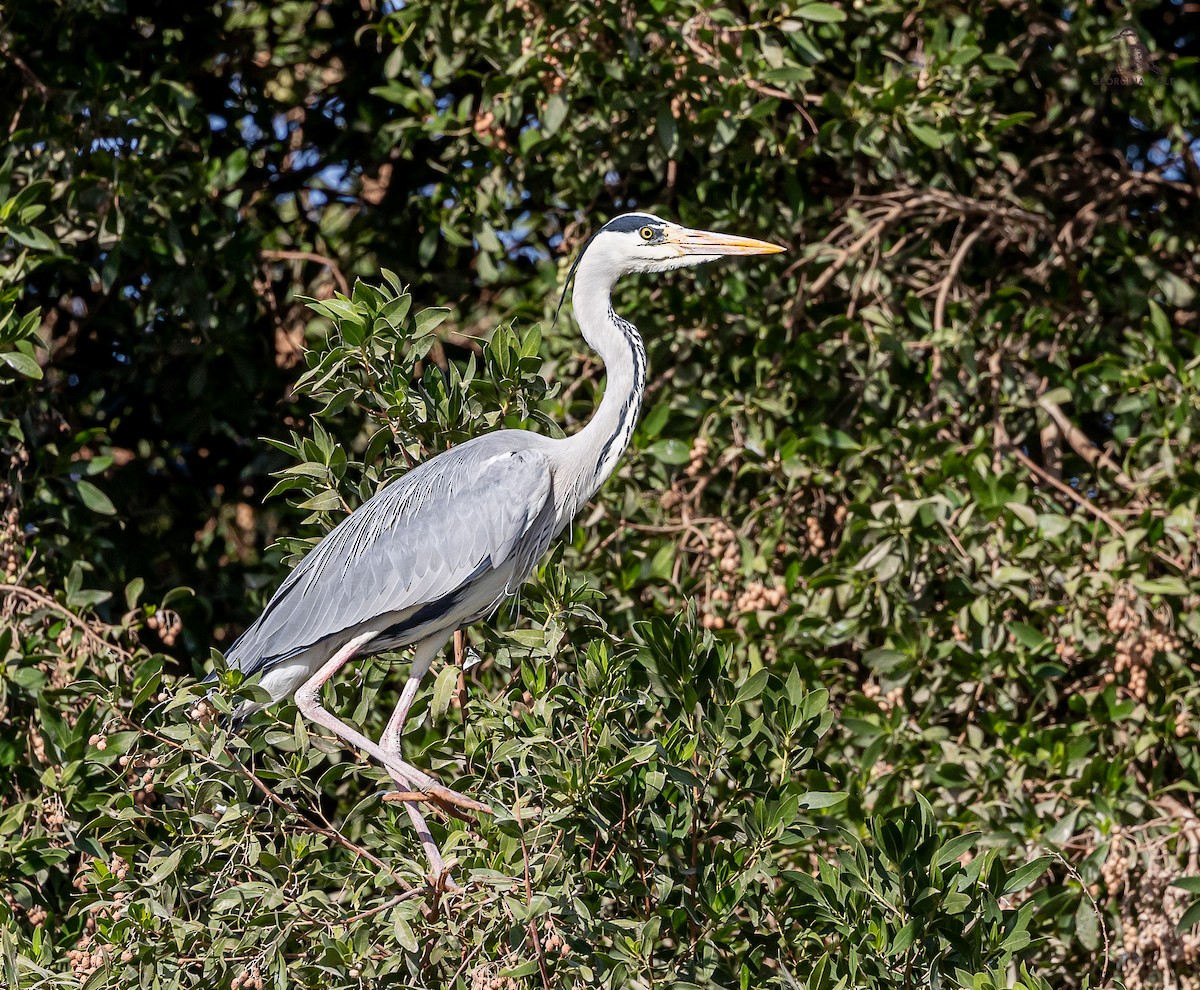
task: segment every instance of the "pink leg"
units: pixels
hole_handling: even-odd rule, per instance
[[[404,724],[422,679],[428,671],[433,660],[442,647],[444,641],[439,637],[434,637],[418,643],[415,647],[408,678],[403,689],[397,705],[380,739],[380,744],[385,751],[400,756],[401,752],[400,742]]]
[[[397,704],[380,740],[380,744],[384,751],[393,755],[398,759],[402,759],[401,739],[404,724],[422,679],[428,671],[433,660],[440,651],[444,643],[443,636],[434,636],[416,644],[408,678]],[[480,803],[479,808],[483,813],[491,814],[491,807]],[[404,782],[394,777],[401,787],[405,786]],[[456,813],[453,808],[445,808],[452,814]]]
[[[455,890],[462,889],[453,883],[439,849],[431,834],[426,821],[415,801],[405,801],[404,806],[425,852],[429,866],[428,879],[432,886]],[[397,779],[394,773],[392,779]]]
[[[428,774],[408,764],[326,710],[320,703],[319,697],[322,686],[370,641],[375,633],[364,633],[348,643],[295,692],[296,706],[306,718],[327,729],[345,741],[354,745],[381,763],[398,782],[413,790],[423,792],[444,805],[454,806],[477,812],[490,813],[488,806],[445,787]]]
[[[396,709],[390,719],[380,740],[381,749],[398,758],[402,757],[400,742],[401,732],[405,718],[421,681],[441,645],[435,640],[428,640],[417,645],[410,668],[409,676]],[[426,853],[429,862],[431,882],[435,885],[448,882],[454,886],[439,850],[415,801],[405,801],[404,806]],[[412,786],[394,772],[389,770],[394,780],[403,791]]]

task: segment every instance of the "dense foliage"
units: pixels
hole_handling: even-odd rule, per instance
[[[7,8],[0,19],[0,120],[9,137],[0,175],[0,509],[0,982],[13,987],[891,987],[1195,987],[1200,938],[1198,449],[1200,436],[1197,16],[1175,2],[1111,17],[1083,5],[752,2],[321,4],[308,0],[157,6],[95,2]],[[513,605],[433,669],[405,743],[413,761],[489,798],[497,815],[473,823],[430,817],[466,892],[440,896],[424,887],[422,851],[379,772],[278,706],[237,734],[190,719],[197,678],[256,613],[298,553],[371,492],[433,452],[499,425],[569,432],[595,407],[604,373],[554,306],[570,258],[600,221],[630,207],[790,244],[790,256],[626,281],[617,305],[646,331],[653,378],[642,423],[621,468]],[[377,736],[394,701],[404,658],[379,658],[339,679],[329,703]],[[1161,72],[1136,77],[1115,32],[1135,24]],[[224,673],[217,707],[256,688]]]

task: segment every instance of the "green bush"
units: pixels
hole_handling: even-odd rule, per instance
[[[138,12],[107,4],[13,5],[0,24],[0,115],[9,136],[0,182],[0,503],[0,973],[10,986],[546,987],[1185,986],[1198,953],[1197,538],[1200,395],[1194,36],[1177,4],[1139,10],[1137,26],[1163,71],[1138,83],[1115,71],[1117,24],[1095,10],[936,3],[568,4],[552,11],[525,0],[391,5],[239,2]],[[791,255],[623,283],[615,307],[645,329],[652,373],[643,418],[622,466],[496,623],[478,626],[426,684],[406,746],[413,760],[494,802],[498,814],[474,824],[433,819],[466,893],[439,898],[423,888],[421,852],[377,769],[300,723],[288,704],[257,717],[239,737],[191,721],[197,678],[259,610],[296,555],[378,487],[444,447],[501,425],[573,432],[594,407],[603,374],[568,322],[550,321],[569,260],[602,219],[629,208],[788,243]],[[336,709],[377,733],[404,670],[386,658],[355,665],[332,688]],[[255,689],[224,673],[216,705]]]
[[[1000,906],[1044,873],[1046,857],[1008,870],[976,833],[946,835],[927,800],[867,819],[864,833],[837,823],[848,797],[815,755],[835,719],[826,691],[806,684],[796,665],[782,678],[697,623],[695,610],[639,621],[626,642],[598,614],[602,590],[572,574],[561,550],[551,556],[519,606],[534,627],[483,627],[466,694],[459,667],[447,662],[417,701],[424,723],[410,736],[421,762],[484,793],[497,812],[473,826],[439,822],[435,831],[467,892],[443,901],[425,887],[423,854],[402,813],[381,801],[387,775],[353,758],[332,737],[312,735],[291,705],[242,737],[203,727],[186,716],[202,688],[160,694],[162,658],[121,647],[122,635],[167,613],[131,600],[126,630],[72,628],[71,611],[101,604],[104,596],[69,584],[63,607],[48,601],[23,624],[29,661],[50,649],[114,657],[108,665],[44,674],[34,662],[12,672],[9,716],[35,727],[34,760],[48,764],[35,792],[9,809],[0,830],[11,836],[31,820],[42,822],[5,851],[69,909],[60,926],[45,925],[17,961],[14,983],[66,956],[89,985],[260,979],[272,985],[354,986],[386,979],[429,985],[542,978],[558,985],[788,985],[789,973],[806,973],[811,986],[890,986],[900,971],[906,984],[1006,985],[1005,969],[1028,943],[1034,904]],[[277,485],[321,526],[383,484],[373,452],[393,442],[424,456],[477,421],[532,426],[524,417],[545,391],[536,333],[497,332],[465,370],[413,378],[444,312],[426,309],[409,316],[411,298],[389,273],[387,285],[312,305],[336,324],[297,387],[318,406],[309,434],[276,445],[294,460]],[[396,681],[386,662],[371,661],[336,686],[336,706],[377,736],[394,704]],[[25,917],[47,909],[23,886]],[[62,871],[83,853],[71,886]],[[227,714],[232,700],[223,693],[212,702]],[[222,682],[237,690],[241,676],[230,671]]]

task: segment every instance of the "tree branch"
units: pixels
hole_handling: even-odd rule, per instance
[[[262,259],[270,261],[283,261],[290,260],[315,262],[328,268],[344,295],[349,296],[351,291],[348,281],[340,269],[337,262],[327,256],[314,252],[305,251],[264,249],[260,252]]]
[[[1018,461],[1040,479],[1067,496],[1118,534],[1124,536],[1129,532],[1108,513],[1082,494],[1054,477],[1030,458],[1015,445],[1007,441],[1008,450]],[[1184,562],[1151,546],[1148,551],[1161,561],[1179,572],[1186,573],[1187,568]]]
[[[1038,397],[1037,405],[1048,414],[1061,434],[1076,453],[1094,468],[1099,464],[1112,473],[1112,479],[1118,486],[1135,495],[1140,494],[1136,482],[1130,477],[1099,447],[1093,443],[1087,435],[1066,416],[1061,407],[1043,395]]]

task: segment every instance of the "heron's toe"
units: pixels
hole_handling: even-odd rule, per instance
[[[493,811],[491,806],[442,785],[435,785],[426,789],[435,804],[452,814],[464,810],[482,814],[491,815]]]
[[[449,867],[444,867],[440,872],[428,874],[427,879],[432,889],[439,893],[463,893],[465,889],[454,880],[452,872]]]

